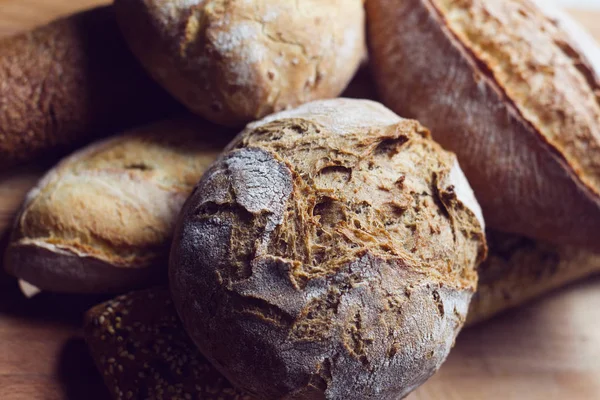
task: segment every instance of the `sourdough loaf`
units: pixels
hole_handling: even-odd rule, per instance
[[[378,103],[364,100],[337,99],[314,102],[248,125],[203,177],[182,210],[175,232],[170,260],[170,283],[174,302],[186,329],[203,354],[233,383],[262,399],[366,399],[401,398],[430,377],[444,361],[465,319],[469,302],[476,285],[476,268],[486,252],[478,205],[453,155],[441,149],[418,122],[402,119]]]
[[[134,130],[126,134],[92,144],[65,159],[43,177],[36,187],[30,191],[17,217],[5,258],[5,268],[9,273],[44,290],[63,292],[114,292],[145,286],[154,281],[166,279],[165,266],[173,227],[181,206],[204,171],[217,156],[228,138],[217,139],[211,136],[226,134],[221,129],[191,117],[181,117]]]
[[[0,170],[47,155],[56,156],[101,136],[138,124],[160,118],[177,108],[175,102],[146,75],[128,49],[117,25],[112,7],[101,7],[65,18],[31,31],[0,40]]]
[[[371,63],[383,102],[401,115],[418,119],[433,131],[435,140],[456,153],[481,204],[488,225],[495,229],[562,244],[575,244],[600,249],[600,238],[597,233],[600,224],[600,51],[597,45],[566,17],[556,14],[550,17],[529,0],[368,0],[367,7]]]
[[[152,76],[192,111],[217,123],[239,126],[271,113],[316,99],[336,97],[341,93],[356,71],[365,52],[363,0],[255,0],[245,1],[197,0],[117,0],[115,4],[121,27],[132,49]]]

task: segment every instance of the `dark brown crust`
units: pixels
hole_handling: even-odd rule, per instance
[[[167,288],[156,288],[120,296],[93,308],[86,313],[84,324],[85,337],[94,360],[114,400],[142,400],[151,399],[176,400],[251,400],[250,396],[236,389],[201,355],[185,332],[174,308]]]
[[[464,313],[475,285],[474,269],[486,252],[482,231],[474,213],[461,199],[465,182],[451,179],[454,157],[440,148],[416,121],[402,120],[378,104],[366,101],[339,99],[308,104],[249,125],[205,175],[182,210],[173,243],[170,262],[170,283],[176,306],[191,337],[213,365],[238,386],[264,399],[387,399],[403,397],[431,376],[443,362],[464,320]]]
[[[56,156],[101,135],[107,135],[139,123],[159,118],[177,107],[172,99],[150,79],[146,75],[129,51],[121,36],[111,7],[102,7],[65,18],[26,33],[0,40],[0,167],[8,167],[49,154]]]
[[[435,138],[444,146],[456,152],[483,208],[487,224],[492,228],[516,233],[557,243],[577,245],[600,248],[597,230],[600,225],[600,199],[567,162],[564,156],[527,122],[522,117],[489,73],[452,33],[429,0],[374,0],[367,3],[372,64],[379,91],[385,103],[404,116],[418,119],[432,130]],[[596,157],[592,145],[589,157]]]

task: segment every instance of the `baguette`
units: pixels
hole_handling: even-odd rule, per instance
[[[5,268],[11,274],[43,290],[59,292],[88,293],[114,293],[143,287],[166,278],[165,264],[175,219],[183,203],[204,171],[215,159],[229,137],[224,130],[191,117],[181,117],[130,131],[129,133],[92,144],[65,159],[43,177],[35,188],[29,192],[17,218],[5,256]]]
[[[383,102],[401,115],[417,119],[432,130],[435,139],[446,148],[456,153],[476,194],[490,228],[564,245],[584,246],[600,250],[600,200],[600,48],[566,16],[561,14],[546,15],[530,0],[369,0],[367,4],[370,54],[375,80]]]
[[[49,154],[58,156],[101,135],[110,133],[163,116],[177,108],[176,103],[145,74],[129,51],[119,31],[112,7],[101,7],[65,18],[22,34],[0,40],[0,170],[30,161]]]
[[[175,97],[192,111],[219,124],[240,126],[269,114],[316,99],[337,97],[352,78],[365,54],[364,12],[362,0],[252,0],[248,1],[116,0],[115,6],[121,27],[133,51],[152,76]]]
[[[485,256],[485,242],[479,208],[453,154],[441,149],[418,122],[402,119],[379,104],[364,100],[339,99],[309,103],[293,110],[275,114],[247,126],[203,177],[180,213],[170,256],[170,283],[175,305],[185,327],[200,350],[232,383],[262,399],[366,399],[401,398],[432,375],[444,361],[466,317],[467,308],[476,284],[476,267]]]
[[[575,281],[600,273],[600,252],[566,245],[558,246],[547,242],[537,241],[516,235],[497,232],[489,230],[487,234],[489,249],[488,259],[478,268],[479,281],[478,288],[472,299],[466,325],[473,325],[486,320],[504,311],[516,307]]]

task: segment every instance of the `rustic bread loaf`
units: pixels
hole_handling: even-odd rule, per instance
[[[473,297],[468,314],[467,325],[472,325],[487,319],[503,311],[518,306],[560,287],[592,275],[600,274],[600,252],[566,245],[560,246],[515,235],[488,230],[487,237],[489,248],[488,259],[478,268],[479,280],[478,289]]]
[[[56,156],[98,137],[147,121],[159,118],[177,108],[174,100],[148,77],[131,54],[120,33],[111,7],[102,7],[65,18],[26,33],[0,40],[0,168],[5,168],[51,154]]]
[[[121,291],[144,286],[158,279],[167,279],[165,266],[172,232],[176,217],[182,205],[205,170],[215,160],[226,141],[209,137],[224,134],[223,130],[191,117],[181,117],[134,130],[126,134],[95,143],[65,159],[43,177],[37,186],[31,190],[17,218],[5,258],[5,267],[8,272],[44,290],[63,292],[94,293]]]
[[[341,93],[356,71],[365,53],[363,0],[252,0],[248,1],[116,0],[115,5],[122,30],[132,49],[153,77],[192,111],[217,123],[239,126],[274,112],[316,99],[336,97]]]
[[[209,400],[251,400],[251,397],[234,388],[201,354],[185,332],[173,306],[167,287],[129,293],[99,305],[87,312],[84,324],[85,337],[94,360],[114,400],[141,399],[182,400],[186,399]]]
[[[182,210],[175,232],[170,260],[170,281],[174,302],[186,329],[200,350],[231,382],[262,399],[378,399],[401,398],[431,376],[444,361],[466,317],[469,301],[476,285],[476,268],[486,252],[478,205],[454,157],[431,140],[429,132],[416,121],[404,120],[379,104],[365,100],[337,99],[310,103],[290,111],[275,114],[248,126],[205,174]]]
[[[131,398],[135,399],[157,398],[160,393],[165,400],[186,398],[184,394],[190,394],[194,398],[209,400],[250,399],[250,396],[232,387],[202,355],[185,332],[166,288],[157,288],[122,296],[92,309],[86,316],[85,335],[93,357],[115,400]],[[490,249],[488,258],[478,269],[480,277],[479,287],[472,300],[466,325],[474,325],[500,312],[547,293],[553,289],[594,273],[600,273],[600,254],[567,246],[559,247],[513,235],[489,231],[487,236]]]
[[[590,246],[600,250],[600,107],[600,51],[593,41],[565,17],[549,18],[529,0],[368,0],[367,7],[371,60],[382,101],[403,116],[418,119],[433,131],[435,140],[456,153],[483,209],[487,224],[492,228],[558,243]]]

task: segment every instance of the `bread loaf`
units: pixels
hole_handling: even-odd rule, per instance
[[[86,316],[85,334],[91,353],[115,400],[126,399],[130,391],[133,399],[157,398],[160,392],[165,400],[185,398],[187,392],[194,398],[209,400],[250,399],[250,396],[232,387],[201,354],[184,331],[166,288],[156,288],[150,290],[128,294],[94,308]],[[479,287],[472,300],[466,325],[474,325],[500,312],[547,293],[552,290],[594,273],[600,273],[600,254],[570,247],[558,247],[517,236],[489,231],[487,236],[490,247],[488,259],[478,268],[480,278]]]
[[[94,360],[114,400],[139,399],[181,400],[186,399],[211,400],[252,400],[250,396],[236,389],[203,357],[185,332],[173,306],[168,289],[165,287],[136,292],[121,296],[95,307],[86,313],[84,325],[85,337]]]
[[[126,134],[95,143],[69,156],[44,176],[35,188],[30,191],[18,215],[5,258],[5,268],[9,273],[44,290],[62,292],[91,293],[116,292],[145,286],[158,280],[166,281],[166,261],[175,219],[183,203],[204,171],[214,160],[226,142],[227,135],[218,140],[211,136],[226,134],[221,129],[190,117],[181,117],[134,130]]]
[[[383,102],[401,115],[419,120],[433,132],[434,139],[456,153],[481,204],[489,227],[559,244],[570,244],[600,249],[600,100],[600,51],[594,41],[564,16],[549,18],[530,0],[368,0],[367,7],[371,63]]]
[[[503,311],[523,304],[555,289],[589,276],[600,273],[600,252],[571,246],[558,246],[546,242],[536,241],[520,236],[488,230],[487,237],[489,248],[488,259],[478,268],[479,284],[470,306],[467,324],[472,325],[490,318]]]
[[[270,116],[247,127],[203,177],[183,209],[176,228],[170,259],[170,283],[174,302],[186,329],[203,354],[233,383],[262,399],[386,399],[403,397],[431,376],[445,359],[465,319],[469,301],[476,285],[476,267],[485,255],[485,241],[477,203],[453,155],[441,149],[418,122],[402,119],[379,104],[364,100],[337,99],[310,103],[298,108]]]
[[[29,32],[0,40],[0,170],[50,154],[56,156],[87,142],[100,135],[106,135],[133,125],[159,118],[176,108],[175,102],[147,76],[130,53],[120,33],[111,7],[102,7],[65,18]]]
[[[219,124],[239,126],[271,113],[317,99],[336,97],[341,93],[356,71],[365,53],[363,0],[306,0],[301,2],[292,0],[209,1],[117,0],[115,5],[122,30],[132,49],[153,77],[192,111]]]

